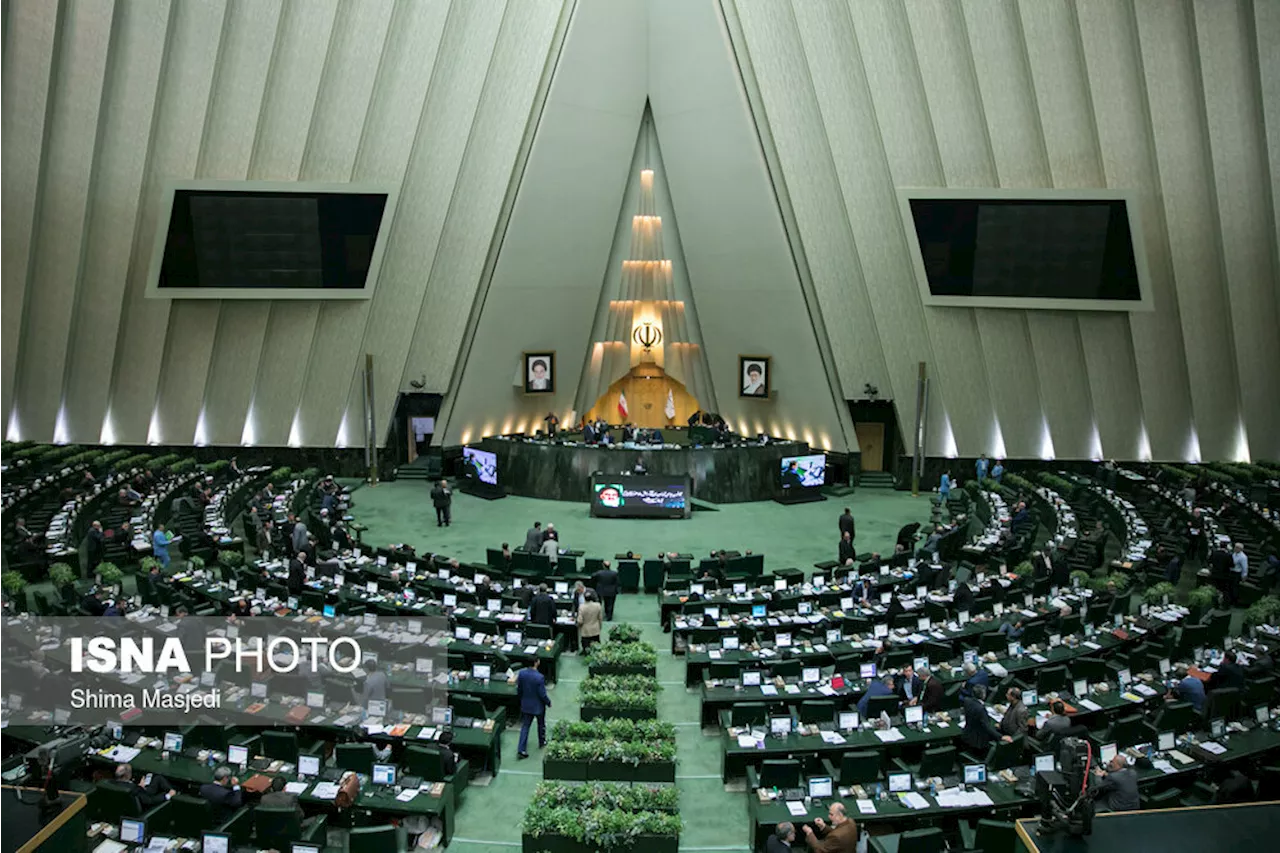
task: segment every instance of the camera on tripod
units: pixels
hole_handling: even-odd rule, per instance
[[[1036,774],[1036,792],[1041,808],[1038,835],[1045,836],[1058,831],[1065,831],[1072,836],[1090,835],[1095,811],[1093,782],[1090,772],[1096,764],[1091,745],[1087,741],[1069,736],[1059,744],[1058,770],[1041,772]]]

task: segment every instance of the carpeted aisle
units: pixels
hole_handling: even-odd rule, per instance
[[[852,507],[858,526],[858,549],[890,552],[899,527],[928,519],[929,500],[897,492],[865,490],[847,498],[787,507],[768,502],[722,506],[720,512],[696,512],[688,521],[590,519],[585,505],[513,497],[491,502],[457,494],[452,527],[437,529],[426,483],[400,482],[358,489],[355,495],[355,517],[369,528],[364,541],[379,544],[407,542],[416,548],[482,562],[485,547],[523,544],[525,530],[536,520],[554,523],[565,546],[606,557],[629,549],[646,555],[669,550],[699,554],[721,547],[765,553],[767,570],[787,566],[809,569],[814,562],[835,558],[838,537],[836,518],[846,505]],[[618,599],[614,621],[633,623],[659,652],[658,678],[664,688],[659,701],[659,717],[677,724],[683,830],[680,849],[691,851],[747,851],[747,802],[745,792],[726,792],[721,781],[721,744],[719,736],[704,736],[698,724],[700,713],[699,693],[686,691],[684,660],[670,655],[670,637],[660,630],[656,597],[626,594]],[[541,777],[541,757],[531,733],[531,759],[517,762],[518,719],[503,736],[503,768],[488,787],[470,787],[457,819],[452,849],[467,853],[510,851],[521,844],[519,823]],[[557,719],[577,719],[577,685],[587,673],[585,663],[577,655],[564,655],[560,665],[560,681],[552,688],[548,727]]]

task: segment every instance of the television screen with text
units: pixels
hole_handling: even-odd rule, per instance
[[[688,478],[656,475],[633,476],[593,479],[591,513],[598,517],[684,517],[687,513],[689,497]]]
[[[823,486],[825,482],[826,456],[822,454],[782,458],[780,465],[781,483],[783,489],[804,488],[817,488]]]

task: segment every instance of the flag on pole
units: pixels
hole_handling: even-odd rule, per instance
[[[620,415],[624,420],[629,417],[629,411],[627,401],[625,396],[625,392],[621,392],[617,408]]]
[[[676,412],[672,389],[669,388],[664,412],[668,420],[672,420],[675,418]]]

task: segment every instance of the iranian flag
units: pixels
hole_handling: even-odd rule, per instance
[[[625,420],[629,417],[629,410],[624,391],[620,395],[617,408],[620,416]]]

